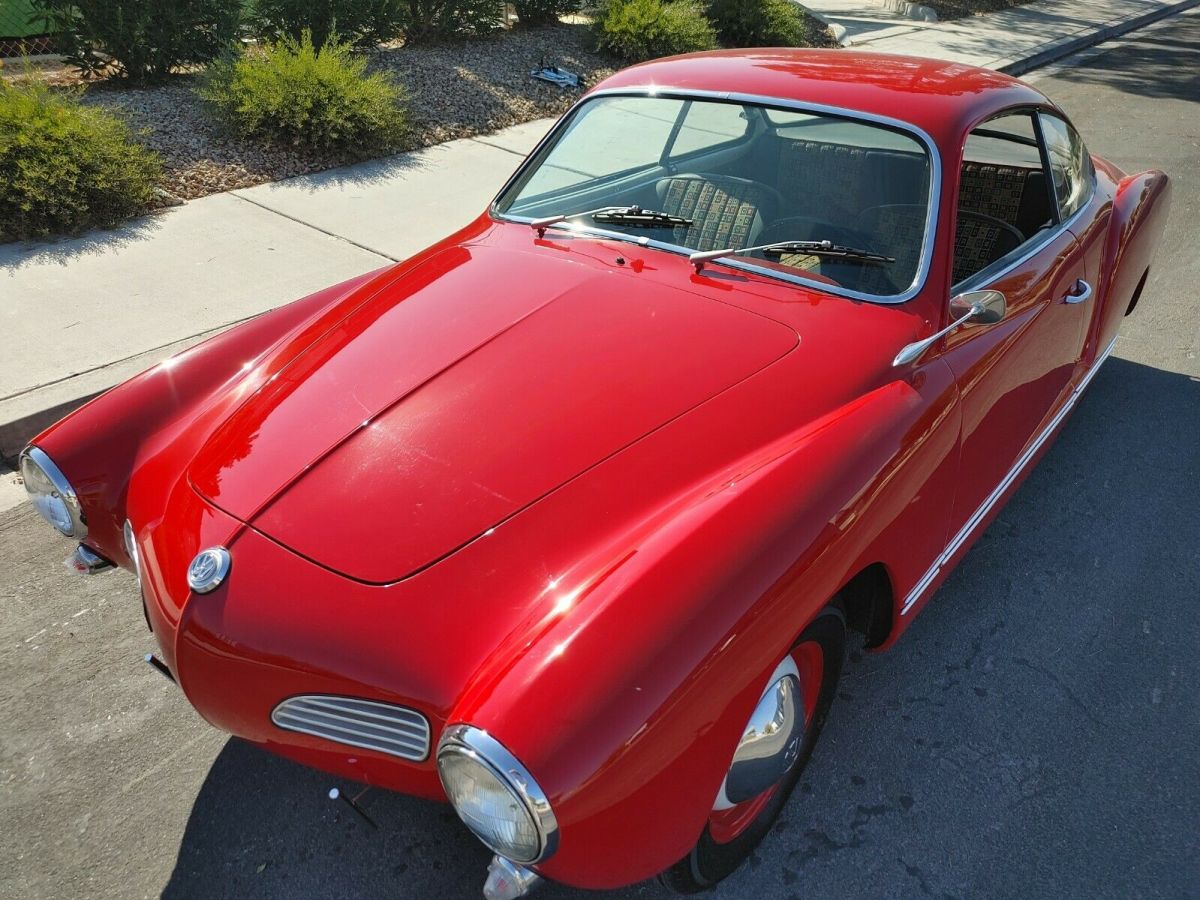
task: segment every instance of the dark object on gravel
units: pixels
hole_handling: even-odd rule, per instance
[[[547,65],[542,64],[530,72],[532,78],[554,84],[563,88],[579,88],[582,83],[578,75],[553,65]]]

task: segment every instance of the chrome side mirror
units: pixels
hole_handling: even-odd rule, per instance
[[[989,291],[971,292],[956,296],[950,302],[950,308],[955,320],[943,330],[923,340],[904,346],[892,363],[895,368],[915,362],[930,348],[947,335],[970,322],[985,325],[995,324],[1003,320],[1007,312],[1006,298],[1001,292]]]

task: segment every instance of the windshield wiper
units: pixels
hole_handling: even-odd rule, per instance
[[[547,228],[578,218],[590,218],[599,223],[629,225],[645,228],[670,227],[692,227],[693,220],[658,211],[644,209],[636,204],[628,206],[610,206],[582,212],[552,216],[534,220],[528,224],[543,236]]]
[[[768,257],[780,257],[797,254],[847,259],[881,265],[895,263],[895,258],[863,249],[840,245],[825,241],[785,241],[745,248],[732,248],[694,253],[688,259],[700,272],[706,262],[728,256],[759,252]]]

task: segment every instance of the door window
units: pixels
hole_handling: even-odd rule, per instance
[[[1022,112],[1009,114],[990,120],[972,131],[965,144],[960,179],[954,253],[953,282],[958,284],[1003,260],[1014,256],[1055,221],[1055,212],[1032,113]]]

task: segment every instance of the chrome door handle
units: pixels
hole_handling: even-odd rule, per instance
[[[1092,286],[1084,280],[1080,279],[1075,284],[1070,292],[1064,296],[1063,301],[1068,304],[1076,304],[1083,303],[1091,299],[1094,293]]]

